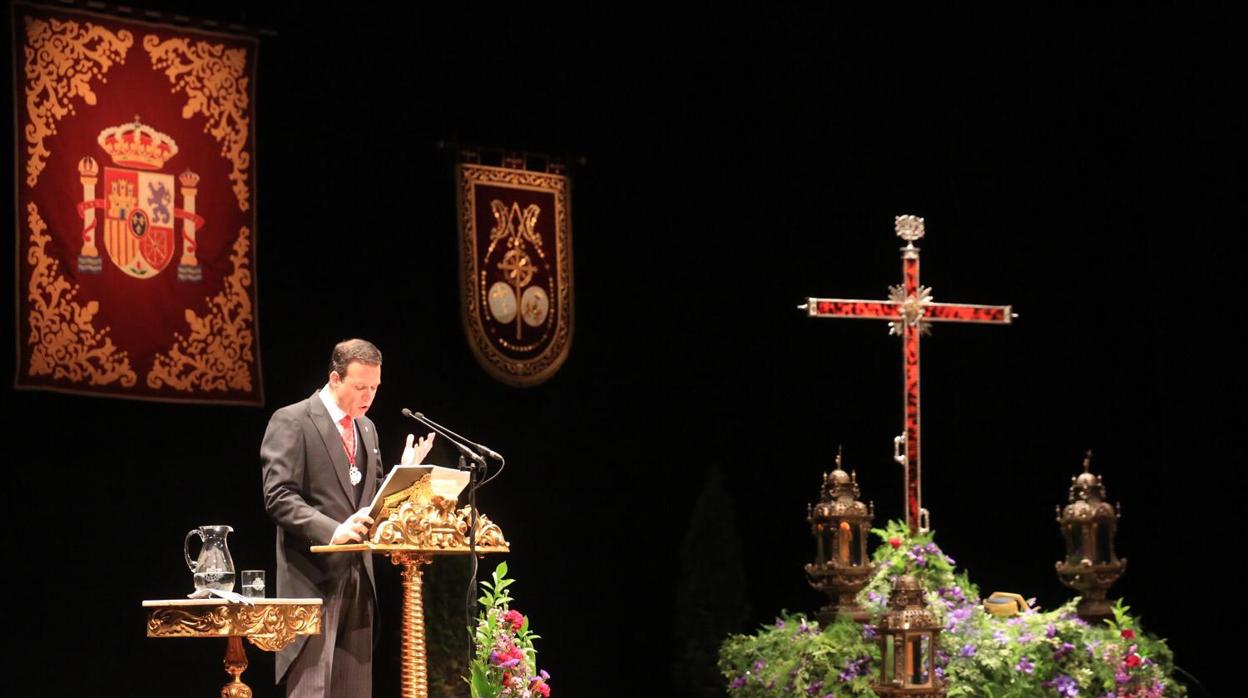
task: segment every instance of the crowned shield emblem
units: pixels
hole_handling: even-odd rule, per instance
[[[106,194],[104,243],[111,259],[117,267],[130,276],[138,278],[148,278],[161,272],[172,258],[174,249],[172,203],[174,185],[172,175],[104,167],[104,189]]]
[[[572,277],[569,179],[561,174],[466,163],[458,165],[463,319],[470,346],[481,365],[496,378],[511,385],[530,386],[542,383],[557,371],[568,355],[572,332]]]
[[[159,171],[179,150],[171,137],[140,122],[137,117],[133,123],[104,129],[96,140],[116,165],[103,167],[103,198],[95,199],[94,192],[99,166],[91,156],[83,157],[78,168],[84,191],[84,199],[77,209],[84,222],[79,271],[99,274],[102,270],[95,238],[95,209],[100,209],[103,220],[103,246],[116,267],[131,277],[145,279],[158,275],[172,260],[176,248],[175,219],[182,219],[183,250],[178,269],[178,280],[199,282],[202,277],[195,253],[196,231],[204,226],[204,219],[193,211],[199,175],[187,170],[176,179],[182,184],[182,208],[175,208],[175,176]]]

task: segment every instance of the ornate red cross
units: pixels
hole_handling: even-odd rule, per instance
[[[924,219],[908,215],[895,217],[896,234],[908,243],[901,251],[904,285],[890,287],[890,300],[884,301],[808,298],[806,304],[800,307],[812,317],[875,319],[890,320],[890,334],[902,336],[904,376],[904,433],[894,439],[894,459],[905,468],[906,518],[912,535],[930,529],[930,514],[921,504],[920,417],[920,335],[930,333],[929,322],[963,322],[1009,324],[1014,316],[1010,307],[944,303],[933,302],[930,288],[919,285],[919,250],[913,243],[924,236]]]

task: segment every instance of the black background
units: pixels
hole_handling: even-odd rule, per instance
[[[257,105],[259,327],[267,404],[263,409],[142,403],[3,389],[9,476],[5,508],[6,626],[24,649],[6,656],[12,674],[36,680],[19,695],[205,694],[224,680],[215,644],[145,639],[140,601],[190,591],[177,544],[188,527],[228,522],[237,567],[273,569],[272,527],[261,506],[257,448],[270,412],[321,387],[331,344],[350,335],[371,338],[385,353],[382,389],[373,410],[388,461],[396,461],[407,425],[399,408],[420,410],[508,455],[508,471],[478,499],[509,536],[517,602],[541,635],[540,660],[561,696],[677,694],[696,671],[677,632],[691,576],[746,604],[728,623],[744,632],[785,609],[813,611],[821,602],[800,570],[814,553],[804,515],[839,444],[882,520],[902,516],[901,472],[889,458],[901,421],[901,351],[881,323],[808,320],[794,308],[806,295],[881,298],[901,279],[893,215],[926,216],[922,279],[942,301],[1012,304],[1021,317],[1009,328],[941,325],[923,344],[924,494],[940,542],[985,590],[1019,591],[1051,609],[1069,597],[1052,570],[1062,548],[1053,516],[1087,448],[1124,513],[1118,547],[1131,566],[1110,595],[1125,597],[1148,629],[1169,638],[1179,664],[1221,694],[1239,632],[1241,526],[1231,518],[1243,485],[1238,351],[1242,306],[1243,116],[1228,17],[1133,10],[1052,14],[909,12],[869,18],[814,9],[533,9],[284,3],[249,9],[242,3],[140,2],[138,7],[263,27]],[[459,317],[452,153],[440,141],[564,155],[573,161],[575,333],[567,365],[542,387],[514,390],[490,379],[470,356]],[[681,554],[694,509],[714,470],[723,474],[732,514],[715,519],[715,545],[739,544],[740,555]],[[376,695],[397,692],[397,573],[380,563],[383,622]],[[253,649],[247,678],[259,696],[271,695],[272,657]],[[3,325],[19,332],[2,344],[9,367],[24,330],[8,310]],[[444,443],[430,460],[454,460]]]

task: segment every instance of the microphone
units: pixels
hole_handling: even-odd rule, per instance
[[[401,413],[405,416],[424,424],[458,445],[465,445],[473,449],[482,456],[501,461],[505,460],[499,453],[481,444],[472,441],[429,419],[419,412],[413,412],[407,408],[402,408]]]

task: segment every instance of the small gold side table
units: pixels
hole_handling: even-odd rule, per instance
[[[320,634],[321,599],[262,599],[255,599],[253,604],[232,603],[219,599],[144,600],[142,604],[147,613],[147,636],[164,638],[179,637],[227,637],[224,669],[231,679],[221,690],[221,698],[252,698],[252,689],[240,680],[248,664],[242,637],[263,650],[277,652],[293,642],[297,635]]]

